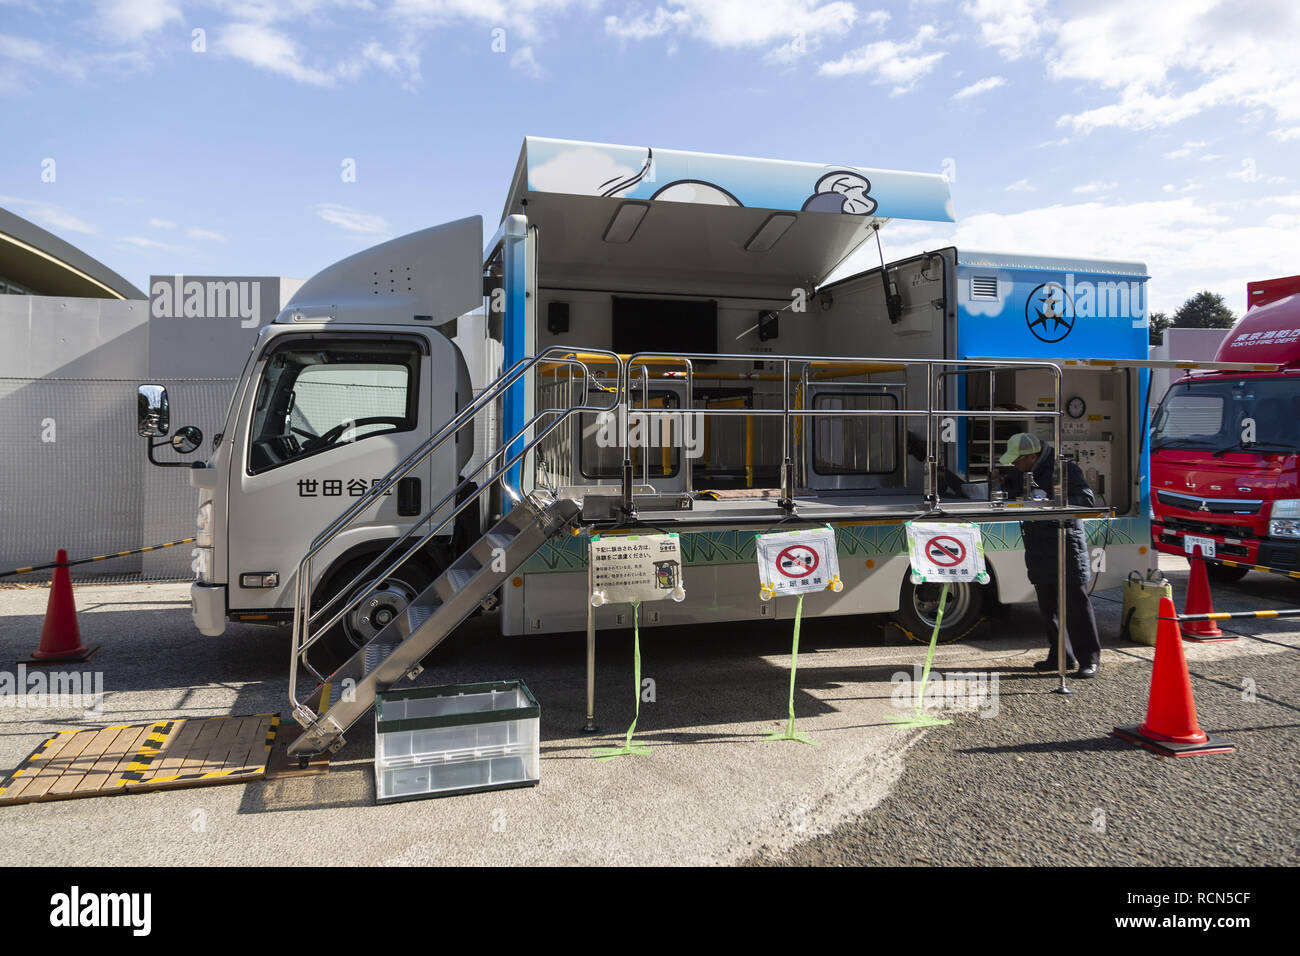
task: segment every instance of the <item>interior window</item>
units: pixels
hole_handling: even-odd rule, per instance
[[[898,419],[886,416],[815,416],[814,421],[813,469],[821,475],[852,475],[891,474],[898,468],[897,453]],[[897,398],[892,393],[822,393],[815,397],[814,408],[831,410],[890,409],[898,407]]]
[[[419,350],[414,343],[339,341],[322,346],[318,343],[290,342],[273,352],[267,360],[258,389],[250,433],[249,472],[256,474],[342,444],[380,435],[415,429]]]
[[[681,419],[668,416],[645,417],[629,417],[628,431],[633,446],[630,451],[635,480],[663,478],[675,476],[680,466],[680,456],[683,439],[678,430],[682,428]],[[621,477],[624,445],[617,426],[617,416],[612,413],[597,414],[586,413],[580,416],[581,443],[580,450],[580,471],[585,478],[595,480]],[[635,406],[657,409],[680,409],[680,397],[673,391],[650,389],[647,404],[643,403],[639,389]]]

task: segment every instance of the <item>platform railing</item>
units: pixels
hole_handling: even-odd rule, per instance
[[[926,512],[937,512],[940,500],[938,423],[945,418],[981,418],[993,422],[999,419],[1052,418],[1056,449],[1060,447],[1062,408],[1061,396],[1062,374],[1060,366],[1051,362],[1026,360],[912,359],[762,354],[759,360],[780,364],[781,408],[690,408],[688,413],[702,421],[707,416],[734,415],[781,418],[782,456],[780,471],[780,506],[786,510],[793,508],[796,442],[791,423],[795,418],[844,417],[920,418],[925,421],[923,500]],[[809,366],[890,366],[903,369],[924,368],[926,383],[924,408],[867,409],[822,409],[795,407],[790,394],[791,383],[803,381]],[[1006,411],[940,407],[942,378],[990,370],[1019,372],[1038,371],[1052,376],[1052,410]],[[756,354],[723,354],[656,352],[644,351],[627,356],[622,366],[619,395],[628,396],[632,368],[686,362],[689,378],[695,361],[753,362]],[[632,492],[631,431],[625,428],[622,492],[622,509],[629,515],[635,515],[635,497]],[[1069,507],[1062,481],[1055,482],[1055,504],[1062,509]],[[639,409],[639,413],[650,417],[676,413],[665,410]],[[625,417],[628,410],[623,406],[618,414]]]

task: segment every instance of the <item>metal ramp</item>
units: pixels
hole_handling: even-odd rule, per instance
[[[582,508],[576,500],[565,498],[548,500],[539,495],[526,498],[456,560],[433,583],[327,679],[306,702],[307,711],[294,714],[307,729],[288,747],[291,757],[340,749],[344,743],[343,733],[373,706],[377,694],[403,678],[415,678],[423,669],[420,662],[553,535],[573,531]]]

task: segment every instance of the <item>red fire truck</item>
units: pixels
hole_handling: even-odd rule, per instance
[[[1158,550],[1168,553],[1219,559],[1300,572],[1300,276],[1248,283],[1248,314],[1227,334],[1214,361],[1249,364],[1262,370],[1193,373],[1171,385],[1154,417],[1151,438],[1152,536]],[[1239,580],[1249,569],[1209,563],[1207,569],[1212,580]]]

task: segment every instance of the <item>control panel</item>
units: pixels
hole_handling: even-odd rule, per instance
[[[1083,472],[1086,480],[1097,496],[1099,505],[1104,497],[1108,502],[1111,494],[1112,462],[1112,443],[1108,441],[1073,441],[1062,437],[1062,451],[1064,455],[1073,458]]]

